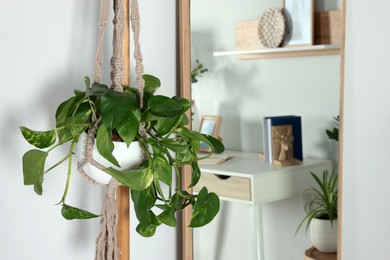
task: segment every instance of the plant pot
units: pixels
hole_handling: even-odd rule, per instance
[[[337,252],[338,225],[337,220],[333,220],[332,225],[330,220],[324,220],[315,218],[311,220],[310,227],[310,238],[313,244],[319,251],[327,253],[332,253]]]
[[[116,159],[121,167],[117,167],[101,156],[97,149],[96,142],[93,146],[93,157],[97,162],[106,167],[111,167],[118,170],[126,169],[132,166],[140,161],[142,154],[142,149],[137,141],[131,143],[129,147],[123,142],[114,142],[114,149],[112,154]],[[112,177],[110,175],[88,163],[84,167],[84,172],[91,178],[95,181],[101,184],[105,185],[109,183]],[[85,156],[85,142],[88,135],[84,133],[79,137],[79,141],[77,142],[75,151],[79,161],[84,160]]]

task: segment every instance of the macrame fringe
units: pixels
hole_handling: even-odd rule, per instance
[[[117,237],[117,225],[118,221],[117,212],[117,205],[115,197],[115,193],[118,183],[116,179],[112,178],[107,188],[105,196],[101,213],[102,215],[100,226],[100,230],[99,235],[96,242],[97,243],[96,254],[95,260],[118,260]]]
[[[118,213],[117,205],[115,195],[116,189],[119,183],[116,179],[112,178],[107,187],[101,212],[100,232],[96,241],[96,260],[118,260],[119,252],[117,246],[117,235]],[[123,74],[122,42],[124,21],[123,0],[114,0],[114,17],[113,54],[111,60],[111,80],[112,82],[111,89],[119,92],[123,91],[122,84]],[[141,109],[142,105],[144,88],[142,57],[139,41],[140,23],[138,3],[137,0],[131,0],[131,20],[134,37],[135,50],[134,55],[136,62],[136,85],[141,98]],[[100,83],[101,77],[101,67],[103,60],[103,47],[105,30],[107,23],[110,0],[101,0],[100,10],[99,29],[98,46],[96,56],[96,66],[94,76],[94,83]],[[85,160],[78,162],[78,171],[87,181],[93,184],[98,184],[92,179],[85,173],[83,168],[88,163],[101,170],[106,168],[93,159],[93,147],[96,134],[101,118],[93,118],[94,124],[89,130],[85,145],[86,149]],[[145,127],[141,123],[139,131],[142,138],[147,138]],[[147,158],[143,152],[141,161],[129,168],[138,167],[140,163]]]

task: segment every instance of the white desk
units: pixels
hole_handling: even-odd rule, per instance
[[[310,173],[321,174],[326,169],[331,170],[331,161],[326,160],[308,159],[304,159],[301,165],[292,166],[278,167],[260,160],[257,153],[250,153],[234,151],[225,151],[223,155],[232,155],[233,158],[218,165],[200,165],[202,175],[198,183],[194,188],[194,193],[199,192],[202,187],[206,186],[210,192],[212,191],[219,195],[221,199],[252,204],[254,208],[254,241],[256,242],[255,253],[258,260],[264,260],[263,239],[262,210],[261,204],[276,201],[296,196],[301,194],[313,184],[313,179]]]

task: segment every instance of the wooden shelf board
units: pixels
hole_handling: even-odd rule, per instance
[[[230,51],[214,52],[213,55],[216,56],[227,56],[236,55],[237,59],[255,59],[278,58],[296,57],[303,56],[308,56],[331,55],[336,55],[340,54],[340,45],[314,45],[310,46],[289,47],[273,48],[253,50],[244,50]]]

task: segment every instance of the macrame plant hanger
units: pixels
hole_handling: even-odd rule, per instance
[[[101,212],[102,216],[99,235],[96,242],[96,260],[129,260],[129,191],[127,187],[120,186],[117,180],[112,178],[107,187]],[[128,45],[129,47],[128,13],[129,1],[131,1],[131,25],[134,36],[134,56],[136,63],[136,86],[138,90],[140,98],[140,109],[143,105],[143,97],[144,87],[142,57],[139,41],[140,29],[140,20],[137,0],[114,0],[114,15],[113,52],[111,60],[111,89],[119,92],[123,92],[122,82],[130,86]],[[99,26],[99,30],[98,45],[96,55],[96,66],[94,76],[94,83],[100,83],[101,79],[101,68],[103,60],[103,54],[104,36],[108,18],[110,0],[101,0]],[[82,168],[88,163],[99,169],[106,168],[93,159],[93,151],[94,137],[101,119],[99,118],[92,118],[93,126],[89,129],[86,141],[86,155],[84,160],[78,163],[78,169],[81,175],[85,177],[90,183],[97,184],[94,180],[88,177]],[[143,124],[140,124],[139,133],[142,138],[146,138],[146,131]],[[126,68],[125,74],[126,78],[123,81],[123,68]],[[144,153],[139,163],[145,159]],[[118,209],[116,199],[118,199],[119,211]],[[117,230],[119,230],[119,236],[120,242],[118,238]],[[118,218],[120,222],[118,226]]]

